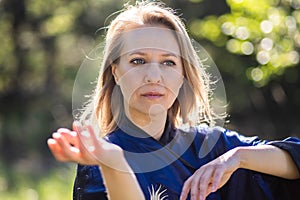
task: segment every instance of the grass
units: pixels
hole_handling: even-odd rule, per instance
[[[73,184],[75,176],[75,169],[74,165],[64,165],[57,168],[48,173],[44,174],[35,175],[31,173],[13,170],[6,168],[0,165],[0,199],[3,200],[72,200],[72,196]]]

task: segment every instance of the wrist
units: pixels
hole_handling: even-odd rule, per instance
[[[126,159],[124,158],[121,159],[117,161],[119,162],[115,162],[114,164],[110,163],[105,163],[101,162],[100,161],[99,166],[102,170],[109,171],[112,173],[133,173],[131,168]]]
[[[234,148],[234,157],[236,158],[237,162],[237,168],[245,168],[246,164],[244,153],[245,153],[245,149],[242,147],[238,147]]]

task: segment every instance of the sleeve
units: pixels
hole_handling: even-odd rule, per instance
[[[200,151],[203,155],[208,154],[207,152],[211,152],[213,156],[213,157],[217,157],[234,148],[240,146],[254,146],[263,144],[267,144],[269,142],[266,140],[262,140],[258,137],[256,136],[248,137],[241,134],[235,131],[230,130],[220,127],[211,127],[202,132],[206,133],[205,134],[205,137],[202,142]],[[204,152],[205,149],[205,154],[201,152],[203,151]]]
[[[77,172],[74,184],[73,191],[73,200],[96,200],[94,199],[101,200],[108,200],[106,192],[106,189],[103,183],[103,180],[98,166],[88,166],[78,165],[77,168]]]
[[[275,198],[273,199],[279,200],[283,199],[288,200],[298,200],[300,195],[300,179],[294,180],[290,180],[272,176],[268,175],[263,175],[264,180],[268,183],[271,191]],[[298,138],[293,137],[289,137],[285,139],[280,141],[271,141],[267,143],[267,144],[275,146],[284,150],[288,152],[293,160],[298,169],[298,170],[300,174],[300,139]]]
[[[249,194],[249,190],[256,191],[257,185],[263,193],[263,197],[258,194],[258,192],[250,192],[250,193],[258,196],[258,198],[249,198],[252,199],[260,199],[285,200],[294,200],[299,199],[300,193],[300,179],[294,180],[290,180],[274,176],[252,171],[244,170],[238,170],[240,171],[244,171],[248,178],[246,182],[248,185],[244,192]],[[289,137],[283,140],[275,141],[262,140],[257,137],[246,137],[236,132],[224,129],[219,141],[223,145],[218,145],[218,153],[223,153],[229,150],[238,146],[254,146],[264,144],[272,145],[287,151],[291,156],[297,167],[300,173],[300,139],[295,137]],[[228,186],[232,185],[236,188],[242,185],[243,178],[237,175],[235,181],[233,175],[231,182]],[[226,191],[227,195],[234,193]],[[249,199],[246,197],[242,199]],[[228,199],[234,199],[233,197]],[[241,195],[241,191],[239,194]]]
[[[229,130],[218,126],[212,127],[198,126],[196,132],[197,130],[197,140],[202,141],[198,143],[195,143],[196,147],[195,148],[198,153],[198,158],[203,158],[211,160],[238,146],[253,146],[262,144],[266,144],[268,141],[264,140],[260,140],[257,136],[247,137],[237,132]]]
[[[223,133],[220,137],[220,141],[222,142],[222,145],[218,145],[225,147],[223,150],[227,151],[238,146],[252,146],[264,144],[272,145],[284,150],[288,152],[292,158],[296,165],[300,174],[300,138],[294,137],[289,137],[285,139],[281,140],[276,140],[272,141],[268,140],[262,140],[257,137],[258,136],[250,137],[246,137],[234,131],[232,131],[225,129],[224,128]]]
[[[289,137],[281,141],[273,141],[266,143],[272,145],[287,151],[290,155],[295,163],[298,169],[298,170],[300,174],[300,139],[298,138],[293,137]]]

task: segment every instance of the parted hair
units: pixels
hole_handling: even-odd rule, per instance
[[[142,1],[132,5],[126,4],[123,9],[111,22],[106,32],[104,52],[96,87],[92,96],[89,102],[85,107],[83,112],[80,117],[81,121],[91,120],[99,125],[101,135],[105,135],[113,131],[117,126],[118,117],[112,110],[112,95],[115,89],[119,93],[117,102],[123,103],[123,98],[120,89],[118,89],[112,73],[112,69],[111,64],[118,63],[118,59],[121,55],[122,33],[147,26],[163,26],[177,33],[177,40],[180,50],[183,67],[183,73],[185,81],[180,89],[178,96],[171,107],[168,111],[168,120],[176,127],[180,127],[182,124],[197,125],[201,123],[206,123],[210,125],[214,125],[214,115],[210,105],[210,94],[211,90],[208,76],[203,68],[202,63],[193,47],[192,43],[186,29],[185,25],[180,17],[173,9],[166,7],[163,3]]]

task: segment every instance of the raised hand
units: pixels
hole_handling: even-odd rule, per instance
[[[77,122],[73,122],[73,131],[63,128],[58,129],[57,132],[53,133],[52,138],[48,139],[48,145],[55,158],[59,161],[64,162],[74,162],[86,165],[99,165],[108,193],[108,199],[113,200],[123,199],[126,200],[144,200],[144,195],[132,170],[128,164],[124,156],[123,151],[120,147],[114,144],[110,143],[99,137],[97,138],[91,125],[87,125],[83,127]]]
[[[74,162],[86,165],[105,165],[112,168],[118,169],[120,168],[119,164],[124,160],[123,151],[119,146],[113,144],[106,141],[100,137],[96,137],[94,130],[91,125],[82,126],[77,122],[73,122],[73,131],[65,128],[61,128],[52,134],[52,138],[48,139],[47,143],[52,153],[57,160],[63,162]]]
[[[236,153],[236,149],[232,149],[221,156],[201,167],[190,177],[184,183],[181,195],[180,200],[185,200],[190,192],[191,200],[204,200],[211,192],[215,192],[225,184],[229,179],[233,172],[239,168],[240,164],[239,158]]]

